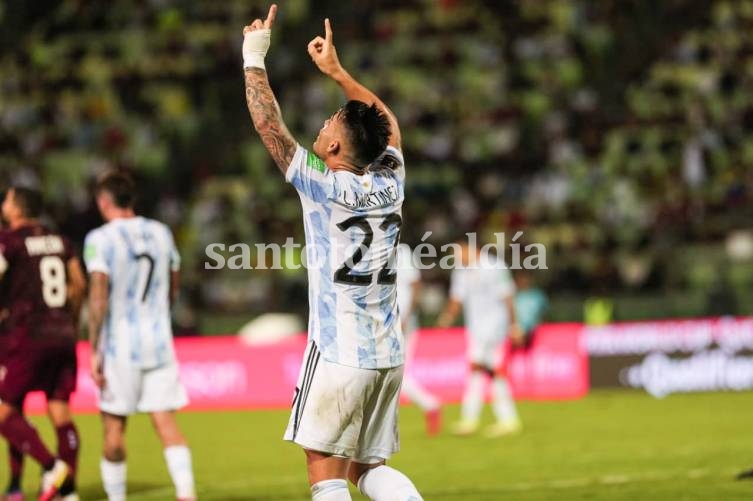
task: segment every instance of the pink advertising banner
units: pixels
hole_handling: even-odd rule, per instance
[[[182,338],[176,340],[176,350],[180,364],[181,376],[190,396],[189,410],[283,408],[290,406],[306,341],[304,335],[267,345],[247,345],[238,337]],[[583,397],[589,389],[588,357],[580,340],[581,327],[575,324],[551,324],[540,327],[532,347],[526,351],[515,351],[509,359],[508,371],[515,396],[525,399],[569,399]],[[430,390],[447,402],[456,402],[460,399],[468,366],[465,356],[465,341],[462,329],[426,329],[419,332],[413,358],[406,370]],[[96,411],[96,390],[89,376],[89,345],[81,342],[78,348],[79,367],[78,388],[72,400],[73,408],[80,412]],[[38,412],[44,408],[44,397],[35,393],[27,399],[27,411]]]

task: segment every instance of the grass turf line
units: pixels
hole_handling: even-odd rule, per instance
[[[753,481],[738,482],[733,479],[736,472],[753,466],[753,400],[749,393],[678,395],[658,401],[638,392],[595,392],[583,400],[571,402],[524,402],[519,405],[525,429],[519,436],[493,440],[478,437],[458,438],[446,433],[431,439],[424,436],[422,415],[414,407],[401,408],[402,451],[390,463],[408,474],[415,482],[427,500],[485,500],[604,499],[617,500],[648,499],[753,499]],[[192,448],[199,494],[202,500],[309,500],[302,452],[297,447],[280,440],[289,415],[286,411],[183,413],[178,417]],[[128,455],[129,501],[172,499],[172,488],[159,445],[146,416],[132,417],[128,428]],[[89,415],[76,417],[83,441],[78,488],[83,500],[104,499],[99,478],[100,425],[98,417]],[[37,490],[38,467],[27,458],[24,488],[29,495]],[[48,444],[55,443],[48,423],[41,417],[33,418]],[[0,447],[0,485],[5,486],[8,471],[4,447]],[[446,425],[458,416],[457,407],[444,410]],[[364,499],[353,489],[354,499]],[[486,422],[492,422],[487,408]]]

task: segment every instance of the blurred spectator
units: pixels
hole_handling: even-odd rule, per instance
[[[281,12],[279,35],[271,50],[270,75],[291,128],[302,139],[315,137],[322,109],[335,108],[343,97],[311,67],[305,47],[326,12],[342,35],[341,56],[366,84],[377,88],[400,117],[409,172],[402,239],[413,246],[429,230],[439,242],[456,228],[479,225],[493,231],[524,230],[528,241],[546,244],[549,267],[536,276],[555,302],[560,294],[588,295],[598,284],[609,298],[624,292],[664,296],[690,286],[701,290],[699,245],[709,252],[722,247],[728,234],[748,227],[753,219],[753,75],[752,12],[750,2],[729,0],[654,2],[555,0],[436,2],[342,2],[324,0],[317,2],[289,2]],[[304,273],[228,273],[203,269],[208,243],[283,242],[289,235],[302,242],[302,225],[294,190],[287,188],[251,130],[244,102],[240,63],[240,28],[266,5],[257,0],[176,2],[171,0],[86,2],[46,2],[45,17],[34,18],[34,10],[7,10],[0,64],[0,190],[12,182],[42,186],[59,225],[77,239],[99,222],[86,189],[95,175],[108,167],[133,168],[147,181],[141,208],[171,223],[191,273],[185,278],[195,311],[259,312],[284,306],[305,313],[299,297]],[[447,281],[447,274],[431,272],[427,281]]]

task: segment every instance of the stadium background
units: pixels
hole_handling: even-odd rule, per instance
[[[603,322],[752,314],[753,308],[753,141],[753,2],[715,0],[341,1],[284,0],[267,64],[287,124],[304,143],[312,141],[322,121],[342,100],[337,88],[318,73],[305,52],[306,42],[321,31],[321,17],[331,17],[342,63],[392,105],[401,122],[409,171],[403,240],[413,246],[430,230],[432,243],[442,245],[460,229],[477,229],[483,234],[524,232],[523,243],[545,244],[548,268],[533,275],[550,297],[549,321]],[[184,259],[184,284],[174,318],[180,334],[229,334],[262,312],[287,312],[306,317],[306,282],[304,270],[205,270],[205,246],[210,243],[284,243],[288,236],[304,241],[297,195],[285,184],[254,133],[244,101],[240,51],[240,28],[267,6],[258,1],[82,0],[0,1],[0,189],[14,182],[41,187],[49,203],[49,219],[80,244],[86,232],[100,223],[90,192],[95,175],[111,167],[134,169],[142,183],[141,210],[172,225]],[[746,498],[751,487],[728,484],[734,470],[752,456],[747,421],[753,410],[745,394],[690,395],[657,402],[636,393],[597,393],[571,404],[522,404],[526,433],[501,448],[478,440],[461,445],[446,436],[429,443],[421,436],[419,416],[410,408],[404,421],[405,455],[397,459],[435,499],[499,499],[510,494],[527,499],[610,497]],[[255,438],[252,429],[281,430],[284,414],[227,413],[184,416],[205,458],[196,460],[201,493],[212,499],[248,499],[249,484],[237,486],[244,462],[275,481],[250,483],[258,499],[302,497],[299,457],[269,437]],[[239,452],[210,465],[214,448],[202,430],[222,428],[224,422],[246,448],[278,458],[268,464]],[[437,269],[425,273],[422,324],[431,326],[442,304],[449,275]],[[142,499],[160,499],[157,460],[137,450],[133,476],[144,478]],[[84,415],[89,427],[89,493],[96,499],[96,421]],[[425,462],[451,449],[466,464],[430,468]],[[209,436],[236,449],[232,437],[213,433]],[[216,487],[227,479],[235,487],[217,494]]]
[[[550,293],[553,320],[581,320],[586,297],[604,294],[613,300],[618,319],[751,312],[751,220],[753,101],[751,94],[753,5],[745,1],[509,1],[313,2],[285,1],[269,58],[270,77],[291,130],[305,142],[313,140],[323,118],[342,101],[337,88],[317,73],[304,49],[325,14],[333,18],[344,63],[394,107],[401,120],[411,172],[405,214],[404,241],[414,246],[428,229],[438,245],[456,228],[478,228],[484,233],[525,231],[524,241],[546,244],[548,270],[536,276]],[[80,243],[86,231],[99,223],[89,191],[93,177],[107,167],[133,168],[143,178],[143,212],[168,221],[176,232],[186,265],[182,324],[208,333],[232,330],[251,315],[272,310],[305,313],[305,272],[204,271],[204,249],[208,243],[283,243],[288,235],[303,241],[297,197],[281,180],[253,131],[244,102],[238,30],[260,7],[257,2],[7,1],[2,4],[0,140],[1,180],[41,184],[60,226]],[[443,287],[447,277],[437,270],[424,278]]]

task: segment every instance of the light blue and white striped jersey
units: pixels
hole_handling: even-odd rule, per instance
[[[85,239],[84,256],[88,272],[101,272],[107,274],[109,279],[109,301],[107,315],[103,325],[101,346],[106,358],[113,358],[124,364],[129,364],[146,369],[162,366],[174,360],[170,311],[170,293],[171,271],[177,271],[180,266],[180,259],[170,229],[161,222],[141,217],[114,220],[90,232]]]
[[[404,361],[404,343],[396,297],[396,253],[402,221],[405,171],[401,151],[391,147],[360,176],[346,171],[331,171],[316,155],[299,146],[285,177],[297,189],[302,203],[307,247],[306,253],[309,282],[309,338],[315,342],[324,359],[333,363],[364,369],[390,368],[402,365]]]

